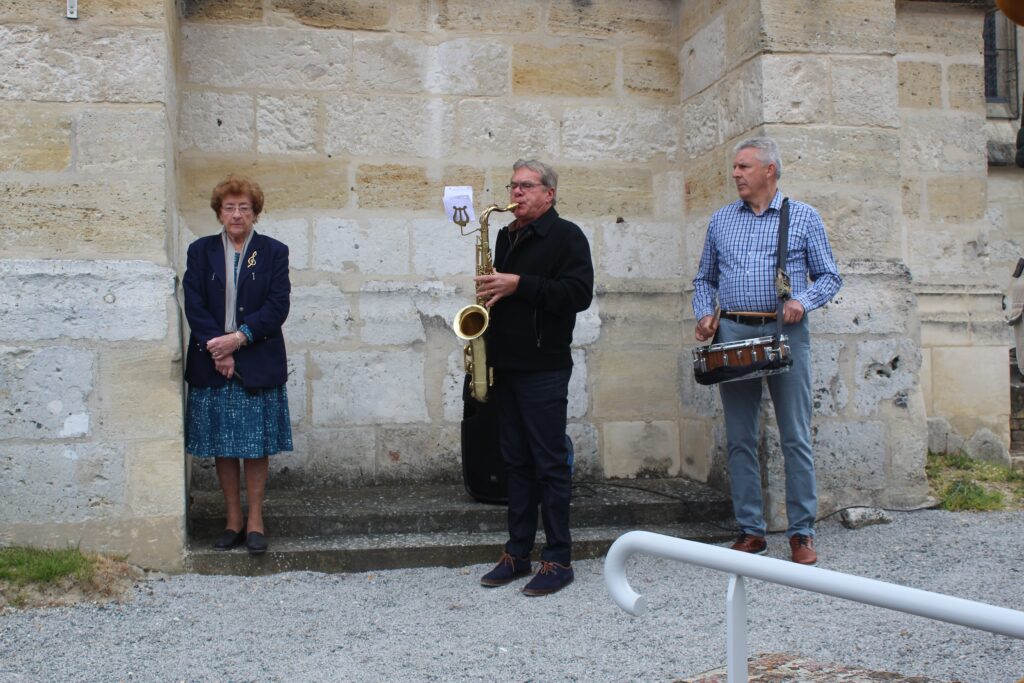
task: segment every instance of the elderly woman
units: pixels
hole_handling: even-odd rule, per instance
[[[185,451],[198,458],[215,457],[215,467],[226,505],[226,528],[213,544],[214,550],[226,550],[245,543],[250,553],[261,554],[267,550],[262,508],[270,455],[293,449],[286,390],[287,368],[282,326],[288,316],[290,291],[288,249],[284,244],[252,230],[264,205],[264,195],[256,182],[231,175],[212,190],[211,207],[224,230],[215,235],[201,238],[189,245],[183,285],[186,316],[191,329],[186,362],[186,380],[189,384]],[[240,490],[241,460],[244,466],[248,508],[248,520],[243,517]]]

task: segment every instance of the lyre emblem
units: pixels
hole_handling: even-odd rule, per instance
[[[256,265],[256,261],[257,251],[253,251],[251,255],[247,261],[247,267],[252,268]]]
[[[469,223],[468,207],[466,206],[458,207],[460,206],[453,206],[453,213],[452,220],[461,227],[465,227]]]

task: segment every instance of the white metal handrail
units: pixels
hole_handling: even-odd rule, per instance
[[[646,609],[645,598],[631,589],[625,573],[625,563],[632,555],[641,553],[689,563],[731,574],[726,601],[727,653],[728,683],[740,683],[748,680],[746,628],[745,576],[784,585],[1017,638],[1024,639],[1024,612],[815,567],[734,551],[730,549],[644,531],[631,531],[619,537],[609,549],[604,564],[605,583],[615,603],[628,613],[639,617]]]

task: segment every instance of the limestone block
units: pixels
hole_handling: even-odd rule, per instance
[[[899,125],[898,94],[900,90],[897,65],[890,56],[871,57],[849,56],[836,56],[831,59],[832,121],[838,125],[895,127]]]
[[[625,4],[612,0],[596,0],[584,3],[573,0],[553,0],[548,11],[548,28],[552,34],[566,36],[579,36],[601,39],[616,37],[648,42],[666,42],[671,39],[674,25],[675,4],[669,0],[635,0]]]
[[[493,96],[508,94],[508,75],[512,59],[510,47],[487,40],[463,38],[445,42],[436,47],[432,53],[426,77],[427,91],[448,95]]]
[[[387,27],[390,19],[390,3],[383,0],[325,0],[321,2],[311,3],[306,0],[272,0],[271,6],[274,12],[289,13],[294,19],[302,24],[319,28],[366,30],[381,30]]]
[[[405,293],[363,292],[359,296],[359,307],[362,324],[359,336],[364,343],[374,345],[408,345],[426,340],[423,324],[417,312],[413,301]]]
[[[850,276],[846,278],[841,289],[832,302],[810,314],[813,333],[846,334],[876,334],[905,335],[908,318],[914,309],[915,300],[906,283],[883,278]]]
[[[307,413],[307,365],[305,353],[292,350],[288,355],[288,376],[286,389],[288,396],[289,416],[293,429],[303,422]],[[286,341],[288,340],[288,330],[285,329]]]
[[[766,122],[797,123],[816,123],[828,120],[830,112],[829,65],[826,59],[819,56],[765,54],[761,58],[763,78],[767,86],[764,90],[764,118]]]
[[[681,38],[685,39],[689,38],[701,27],[706,24],[709,18],[709,12],[706,2],[693,2],[683,3],[679,6],[678,13],[678,28],[677,35]]]
[[[164,3],[147,0],[93,0],[82,6],[81,19],[96,20],[100,23],[114,23],[135,25],[140,24],[164,25],[166,19]],[[15,20],[24,23],[46,22],[55,18],[59,20],[64,17],[64,7],[54,8],[36,0],[6,0],[0,7],[0,18],[15,24]]]
[[[711,88],[688,99],[681,109],[681,122],[682,126],[681,143],[687,157],[691,158],[707,153],[723,143],[721,95],[719,88]]]
[[[766,0],[760,4],[763,17],[764,48],[773,52],[819,52],[824,53],[893,54],[895,46],[896,20],[894,3],[888,0]]]
[[[599,445],[597,428],[592,423],[568,423],[566,431],[573,443],[574,451],[574,460],[573,465],[574,479],[578,481],[599,480],[605,477]]]
[[[970,326],[967,321],[959,317],[947,315],[941,316],[931,316],[921,321],[921,342],[923,346],[931,348],[949,346],[970,346],[972,341]]]
[[[681,445],[680,476],[699,482],[707,482],[711,464],[710,458],[711,446],[710,424],[707,420],[684,419],[680,421]]]
[[[289,252],[289,269],[293,271],[306,269],[310,267],[310,251],[309,228],[307,221],[301,218],[291,219],[276,219],[266,213],[262,213],[255,228],[257,232],[274,238],[287,245]]]
[[[986,142],[981,118],[975,114],[956,112],[916,111],[902,110],[901,116],[900,138],[899,143],[901,176],[913,176],[923,172],[946,173],[971,173],[983,175],[987,167]]]
[[[456,311],[470,301],[463,297],[457,290],[456,286],[437,281],[417,282],[411,290],[407,282],[400,283],[403,289],[410,292],[418,312],[426,318],[438,318],[443,321],[445,328],[449,327]],[[369,291],[369,284],[363,288]]]
[[[587,388],[587,375],[586,352],[578,347],[571,350],[573,366],[568,389],[568,396],[567,415],[568,419],[578,419],[587,416],[589,402]]]
[[[358,156],[403,156],[444,158],[451,153],[454,118],[453,105],[441,99],[427,99],[392,96],[358,95],[324,96],[326,116],[324,139],[325,153],[330,154],[348,154]]]
[[[70,179],[44,176],[37,180],[29,175],[0,180],[0,196],[6,197],[3,220],[0,224],[0,256],[11,258],[116,258],[149,259],[158,263],[166,262],[164,243],[167,217],[166,178],[162,169],[141,169],[130,176],[111,173],[94,178]]]
[[[897,38],[897,49],[899,53],[917,53],[945,55],[980,55],[983,48],[983,14],[975,8],[944,3],[900,3],[898,7]]]
[[[841,414],[848,402],[848,388],[841,370],[841,359],[846,347],[845,342],[816,339],[812,337],[812,398],[814,415],[836,416]]]
[[[230,174],[240,174],[250,177],[259,183],[266,197],[265,211],[281,211],[292,208],[337,210],[348,203],[350,186],[348,165],[346,161],[320,157],[311,159],[285,159],[262,157],[251,161],[199,158],[185,155],[181,160],[181,203],[183,209],[208,211],[210,194],[213,187]]]
[[[590,352],[588,372],[601,379],[593,385],[592,401],[593,416],[604,419],[662,419],[675,417],[679,401],[677,393],[679,367],[676,354],[668,351],[629,348],[610,350],[597,350]]]
[[[927,421],[928,429],[928,451],[939,454],[946,454],[957,453],[963,448],[965,440],[949,422],[948,420],[942,417],[929,417]]]
[[[852,529],[860,529],[868,526],[880,524],[888,524],[892,522],[891,516],[884,510],[880,508],[870,507],[854,507],[841,512],[839,516],[840,522],[845,528]]]
[[[1005,348],[1001,347],[932,348],[932,374],[934,415],[944,417],[1009,415],[1009,375]]]
[[[959,175],[928,179],[926,184],[929,216],[932,221],[948,223],[960,223],[976,221],[983,218],[986,206],[986,196],[987,184],[983,177],[966,177]]]
[[[313,352],[311,356],[318,375],[312,381],[312,421],[317,426],[376,424],[382,422],[397,424],[424,422],[428,419],[425,400],[424,357],[422,352],[410,349],[391,352]]]
[[[184,415],[182,402],[183,388],[182,382],[183,370],[180,352],[162,345],[128,343],[108,346],[101,351],[97,424],[100,434],[107,439],[150,439],[159,440],[183,438]]]
[[[604,451],[603,466],[606,478],[664,477],[678,476],[680,464],[678,427],[673,420],[645,420],[629,422],[605,422],[602,432]]]
[[[920,218],[922,211],[922,200],[923,196],[920,179],[903,177],[901,180],[900,186],[901,192],[901,206],[904,216],[909,219],[915,220]]]
[[[236,22],[260,20],[263,16],[262,5],[262,0],[184,0],[183,12],[185,19],[196,20],[228,20]]]
[[[677,219],[684,214],[685,209],[684,198],[684,177],[681,171],[664,171],[653,176],[654,216],[662,219],[667,218]],[[638,210],[636,215],[642,215]]]
[[[852,183],[888,188],[896,186],[899,176],[899,157],[892,152],[900,146],[898,131],[873,128],[820,128],[767,126],[764,133],[775,138],[780,147],[784,170],[789,178],[837,185]]]
[[[0,327],[0,339],[33,341],[63,338],[113,341],[136,340],[144,341],[163,340],[169,330],[168,305],[174,292],[174,274],[172,270],[143,261],[50,261],[0,260],[0,318],[5,322]]]
[[[764,35],[761,30],[762,21],[760,0],[731,0],[726,4],[725,19],[725,42],[726,68],[730,69],[744,61],[752,55],[760,53],[763,48]],[[690,5],[699,3],[685,3]]]
[[[447,368],[445,378],[442,384],[442,409],[444,422],[458,422],[462,420],[464,404],[463,399],[463,385],[465,374],[463,359],[462,343],[453,343],[453,350],[447,357]]]
[[[661,346],[674,349],[679,345],[681,332],[689,339],[691,331],[683,328],[682,302],[677,293],[645,292],[623,292],[603,295],[601,316],[606,342],[616,346]]]
[[[918,388],[918,375],[921,364],[921,352],[913,341],[907,338],[865,340],[857,343],[854,368],[855,386],[854,405],[859,415],[868,416],[876,414],[882,402],[893,401],[896,406],[906,405],[907,395]]]
[[[981,427],[966,441],[963,447],[964,452],[973,459],[1005,466],[1010,466],[1010,457],[1006,446],[1000,438],[990,430]]]
[[[727,152],[724,147],[720,146],[688,162],[684,169],[685,177],[685,198],[687,215],[700,215],[709,216],[715,210],[727,202],[735,199],[734,189],[728,179],[728,165],[732,158],[731,151]]]
[[[182,436],[175,439],[165,440],[149,439],[132,443],[124,463],[126,513],[134,516],[147,517],[179,515],[184,517],[186,513],[186,493],[181,470],[184,456]]]
[[[181,29],[181,78],[183,83],[229,88],[258,83],[262,89],[308,90],[319,91],[348,87],[352,55],[350,34],[344,32],[186,23]]]
[[[927,452],[927,432],[922,391],[911,392],[908,411],[903,419],[890,419],[888,423],[888,447],[890,458],[888,480],[880,500],[884,504],[899,506],[916,506],[926,501],[928,497],[929,487],[925,472]]]
[[[599,297],[594,297],[589,308],[582,312],[576,314],[576,323],[573,332],[573,346],[589,345],[595,342],[599,339],[601,332],[601,319],[599,307]]]
[[[900,107],[933,109],[942,107],[942,65],[934,62],[906,61],[900,61],[898,65],[899,82],[898,87]]]
[[[616,75],[616,50],[610,47],[582,45],[547,47],[541,44],[517,44],[513,52],[512,65],[512,91],[515,96],[601,97],[613,94]]]
[[[316,219],[314,234],[315,249],[313,263],[314,269],[335,272],[355,272],[370,275],[393,274],[401,275],[409,273],[409,221],[393,219],[375,219],[369,224],[361,224],[354,220],[325,217]]]
[[[600,273],[609,277],[630,278],[677,278],[681,277],[682,232],[678,223],[648,223],[629,221],[607,222],[602,225],[603,248]]]
[[[902,239],[896,223],[900,205],[895,192],[880,190],[866,194],[862,191],[830,187],[817,182],[793,183],[786,182],[786,192],[792,197],[809,204],[818,210],[824,222],[834,256],[841,262],[859,259],[900,259],[902,255]]]
[[[444,219],[419,219],[412,221],[413,263],[413,270],[416,274],[427,277],[438,277],[461,275],[465,277],[464,281],[468,293],[472,294],[473,288],[472,277],[475,273],[475,252],[476,236],[461,236],[457,226]],[[493,249],[497,229],[490,231],[490,243]]]
[[[761,59],[753,59],[729,72],[718,87],[719,118],[722,140],[729,141],[741,136],[748,137],[754,133],[753,129],[763,124],[766,120],[764,104],[766,100]],[[732,151],[731,146],[728,150],[731,162]]]
[[[881,421],[828,421],[816,423],[812,428],[812,445],[815,461],[815,472],[819,489],[845,493],[848,501],[865,500],[865,493],[883,489],[886,485],[887,464],[889,459],[886,436],[886,424]],[[769,456],[768,472],[771,487],[777,487],[784,506],[784,461],[778,442],[777,427],[766,428],[766,443]]]
[[[31,103],[0,103],[0,117],[5,124],[0,130],[0,172],[12,171],[33,172],[67,170],[71,161],[71,132],[72,114],[63,107]]]
[[[624,48],[622,52],[623,87],[626,93],[650,97],[675,98],[679,92],[681,77],[677,55],[670,50],[651,48]]]
[[[563,122],[563,155],[565,159],[582,161],[609,160],[629,162],[648,161],[659,158],[674,160],[679,141],[680,112],[678,107],[660,106],[566,106]]]
[[[443,187],[439,181],[428,178],[426,169],[416,166],[406,166],[395,164],[371,165],[365,164],[359,166],[356,172],[355,188],[359,201],[360,208],[369,209],[391,208],[398,209],[436,204],[438,199],[443,193]]]
[[[252,95],[245,93],[225,93],[198,91],[187,91],[181,94],[181,109],[179,130],[181,150],[194,149],[201,152],[225,151],[239,153],[250,152],[254,149],[255,132]]]
[[[0,416],[0,432],[6,438],[49,439],[89,436],[93,428],[89,400],[92,393],[96,358],[94,352],[64,347],[55,347],[36,350],[13,347],[0,347],[0,395],[6,408]]]
[[[315,152],[316,146],[318,123],[317,102],[315,98],[303,96],[277,97],[269,96],[259,96],[256,105],[256,126],[258,134],[257,151],[262,154]]]
[[[168,51],[164,28],[114,27],[89,26],[87,30],[80,30],[69,22],[49,27],[20,24],[0,25],[0,69],[5,75],[0,88],[0,100],[28,100],[62,102],[164,102],[168,96],[165,90]]]
[[[336,285],[326,282],[319,282],[311,286],[294,286],[291,295],[291,307],[287,324],[286,335],[288,341],[304,344],[332,344],[337,343],[354,335],[354,317],[349,299]]]
[[[358,90],[367,92],[420,94],[425,89],[427,68],[431,47],[419,40],[401,35],[387,34],[383,36],[356,36],[353,42],[353,83]]]
[[[52,523],[56,520],[67,523],[116,517],[123,513],[125,501],[125,454],[123,445],[100,443],[68,443],[59,444],[5,444],[0,451],[0,469],[6,482],[18,482],[17,486],[6,486],[5,496],[0,497],[0,516],[6,524],[29,523]]]
[[[654,189],[651,169],[638,167],[612,167],[596,168],[581,166],[558,167],[559,176],[557,208],[560,214],[575,222],[577,216],[623,216],[634,218],[651,215],[654,204],[659,198]]]
[[[461,481],[461,454],[460,431],[458,426],[448,425],[438,427],[413,425],[397,427],[381,427],[377,441],[375,468],[375,483],[409,481],[418,482],[429,481]]]
[[[684,42],[680,52],[679,61],[682,74],[681,85],[682,98],[686,99],[702,91],[722,78],[726,71],[725,32],[725,15],[719,15],[694,34],[692,38]]]
[[[370,426],[338,429],[313,429],[309,431],[308,445],[306,450],[289,457],[293,461],[291,469],[301,473],[302,481],[321,486],[326,484],[367,485],[374,483],[376,443],[375,429]]]
[[[507,103],[466,99],[458,103],[458,125],[456,136],[459,150],[470,150],[477,154],[482,150],[487,150],[496,157],[501,156],[511,159],[536,157],[549,158],[559,147],[559,123],[550,106],[533,102],[515,102]]]
[[[922,354],[923,358],[920,378],[922,397],[924,404],[924,411],[926,415],[932,415],[934,411],[932,400],[933,393],[931,380],[932,374],[931,348],[927,347],[922,340]]]
[[[139,109],[131,111],[100,109],[93,109],[82,112],[78,118],[76,128],[76,166],[81,171],[102,171],[123,170],[137,173],[143,167],[163,169],[167,166],[166,140],[168,135],[168,119],[163,109]]]
[[[474,34],[491,32],[502,33],[510,33],[510,27],[514,27],[516,32],[529,33],[537,29],[541,12],[539,0],[521,0],[515,3],[481,3],[476,0],[438,0],[435,4],[437,8],[436,21],[438,27],[448,30],[466,31]]]

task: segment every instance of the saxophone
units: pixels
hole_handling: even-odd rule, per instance
[[[483,336],[489,325],[489,312],[485,305],[485,298],[478,296],[475,303],[466,306],[459,310],[453,321],[454,332],[460,339],[467,342],[464,348],[463,355],[465,370],[470,377],[470,395],[480,403],[487,402],[489,386],[493,386],[493,369],[487,365],[485,340]],[[478,231],[476,243],[476,275],[487,275],[494,272],[489,241],[488,221],[490,213],[494,211],[504,212],[513,210],[518,204],[513,202],[502,208],[496,205],[488,206],[480,216],[478,229],[467,233],[463,231],[464,236]],[[460,224],[460,230],[464,227],[465,223]]]

